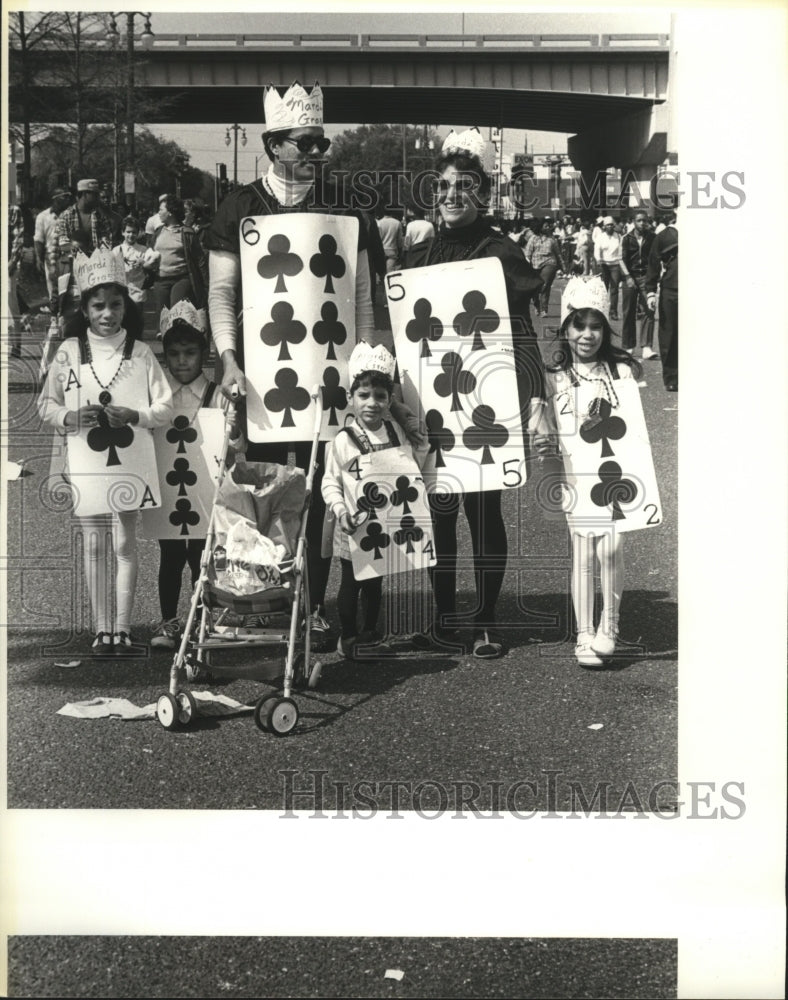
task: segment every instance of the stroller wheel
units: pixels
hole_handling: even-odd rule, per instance
[[[197,706],[195,698],[189,690],[181,690],[176,697],[178,708],[178,720],[181,725],[186,726],[193,722],[197,714]]]
[[[318,659],[313,666],[308,681],[308,687],[312,689],[316,688],[319,681],[322,669],[322,663]]]
[[[157,702],[156,711],[158,720],[165,729],[171,730],[177,728],[179,723],[180,707],[174,696],[168,693],[160,696]]]
[[[267,729],[279,736],[285,735],[291,731],[297,723],[299,715],[297,705],[291,698],[278,698],[269,706],[267,718]]]
[[[269,709],[279,700],[279,696],[275,694],[269,694],[259,699],[256,704],[254,714],[255,723],[262,731],[268,731],[268,717]]]
[[[302,688],[306,685],[307,679],[305,671],[305,656],[303,652],[300,652],[295,655],[293,663],[293,669],[292,686],[296,688]]]

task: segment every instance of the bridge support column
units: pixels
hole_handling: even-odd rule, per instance
[[[573,166],[580,171],[587,188],[592,184],[594,175],[611,166],[622,169],[622,205],[634,205],[649,201],[651,177],[656,176],[659,167],[667,159],[667,110],[665,105],[654,105],[650,110],[615,120],[599,128],[580,133],[569,139],[568,150]]]

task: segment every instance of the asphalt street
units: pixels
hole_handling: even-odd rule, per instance
[[[91,661],[89,624],[76,534],[68,506],[47,497],[51,434],[37,419],[34,386],[43,320],[38,320],[9,371],[9,421],[2,441],[10,459],[23,465],[24,476],[7,485],[8,801],[9,808],[134,808],[283,809],[287,787],[311,788],[319,770],[330,788],[328,806],[352,803],[356,783],[404,782],[404,807],[440,808],[443,791],[469,782],[471,801],[480,809],[491,808],[491,783],[532,782],[516,801],[517,809],[572,808],[605,788],[609,808],[671,807],[672,792],[654,790],[677,775],[677,394],[663,390],[659,361],[646,361],[642,396],[664,512],[662,525],[626,535],[626,582],[621,621],[623,651],[604,669],[581,669],[573,657],[568,537],[563,519],[546,519],[538,502],[539,470],[534,468],[526,486],[503,496],[511,558],[498,611],[509,650],[501,660],[476,660],[465,651],[418,653],[403,638],[426,608],[428,594],[424,578],[387,584],[389,623],[399,639],[395,658],[350,664],[328,650],[319,687],[295,693],[301,716],[295,731],[283,739],[257,729],[250,713],[224,718],[199,718],[188,729],[170,732],[154,721],[80,720],[56,714],[66,704],[102,697],[123,698],[147,706],[166,690],[171,654],[155,652],[143,659]],[[221,687],[195,684],[252,705],[268,689],[259,677],[276,675],[281,659],[261,664],[248,652],[228,654],[216,671],[228,675]],[[155,541],[139,541],[140,572],[133,621],[136,638],[147,642],[158,613],[156,581],[159,551]],[[547,354],[551,327],[557,327],[562,281],[558,280],[547,320],[537,320]],[[472,573],[459,575],[459,608],[471,609]],[[336,594],[338,572],[334,567],[328,595]],[[386,809],[392,792],[379,795],[378,808]],[[470,553],[467,533],[462,533],[460,552]],[[329,617],[336,623],[333,599],[328,600]]]
[[[234,997],[527,998],[647,998],[668,1000],[676,996],[677,948],[676,940],[463,938],[365,938],[106,937],[16,937],[9,940],[9,997]]]

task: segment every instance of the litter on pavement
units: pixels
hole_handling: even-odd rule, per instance
[[[152,703],[142,707],[136,706],[127,699],[98,697],[90,700],[67,704],[56,713],[69,717],[85,719],[118,718],[126,721],[150,719],[156,719],[156,704]],[[247,706],[225,695],[215,695],[209,692],[193,692],[192,693],[199,706],[199,714],[206,716],[225,716],[253,711],[253,706]]]

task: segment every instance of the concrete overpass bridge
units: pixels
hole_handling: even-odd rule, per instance
[[[307,85],[318,79],[325,90],[325,114],[327,122],[462,123],[486,126],[572,133],[568,151],[574,167],[587,176],[614,166],[646,178],[653,175],[670,150],[668,113],[669,73],[672,61],[668,35],[448,35],[184,34],[155,36],[151,49],[135,53],[135,84],[160,111],[147,115],[148,123],[214,123],[263,121],[262,88],[269,82],[284,88],[297,78]],[[46,101],[48,121],[66,120],[67,106],[51,72],[63,54],[41,48],[35,55],[33,90]],[[93,57],[108,62],[123,57],[94,35],[90,43]],[[9,103],[12,115],[18,103],[12,86]]]

